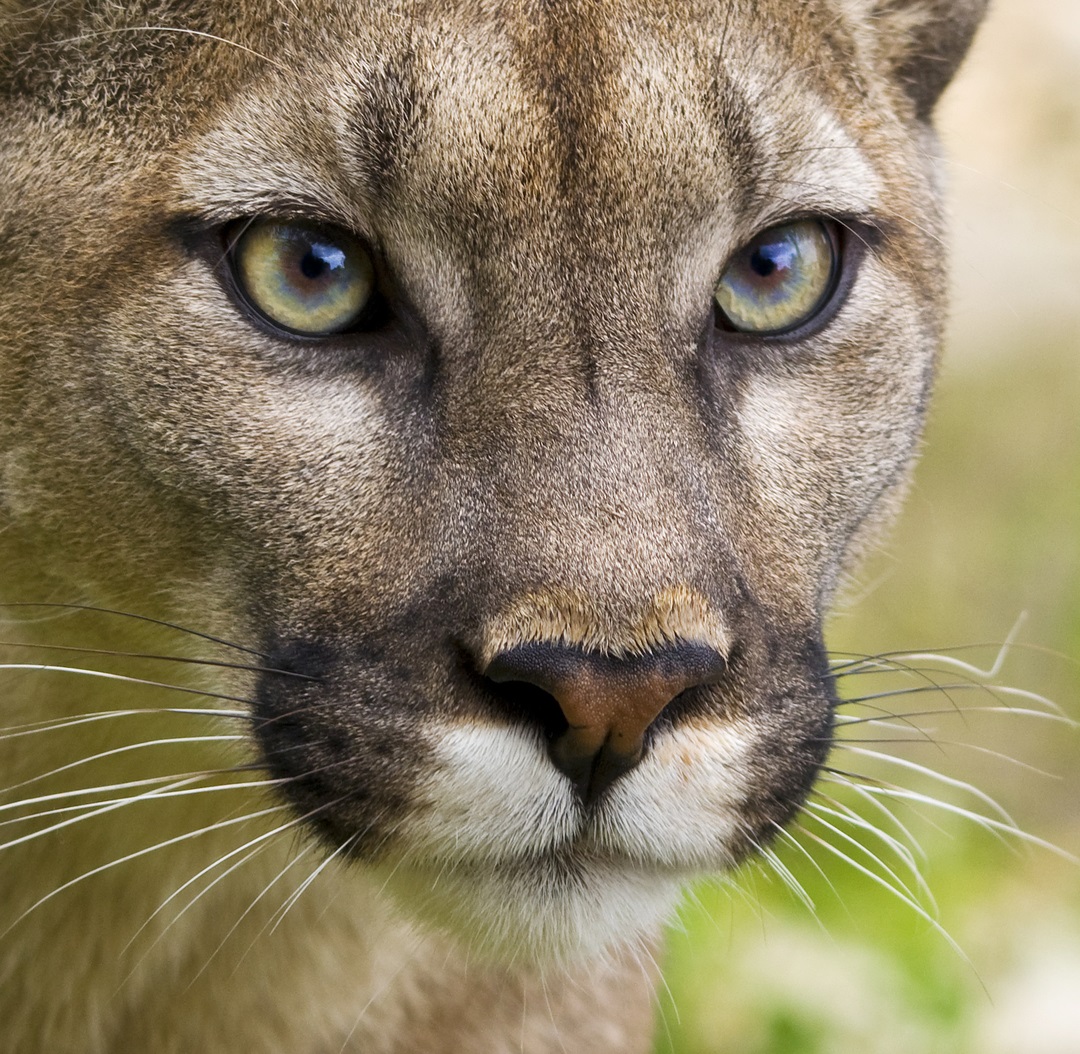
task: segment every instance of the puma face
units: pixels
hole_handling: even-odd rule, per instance
[[[259,670],[217,674],[217,689],[247,701],[233,724],[312,838],[375,875],[401,904],[479,950],[504,956],[567,957],[651,934],[688,876],[729,867],[768,842],[798,810],[829,748],[834,697],[822,641],[822,615],[858,551],[892,513],[916,450],[939,340],[945,284],[929,110],[971,35],[982,5],[846,2],[346,5],[323,1],[271,17],[181,3],[89,12],[63,4],[3,16],[0,236],[4,389],[0,397],[0,498],[7,545],[20,547],[15,599],[73,598],[197,627],[256,651]]]

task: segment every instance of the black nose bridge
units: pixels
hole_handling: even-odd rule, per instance
[[[556,700],[568,727],[550,741],[551,761],[569,778],[585,802],[594,799],[620,776],[635,766],[642,757],[646,731],[669,703],[689,688],[718,683],[727,669],[724,657],[710,645],[689,641],[677,641],[639,656],[612,656],[554,642],[537,642],[520,645],[495,656],[483,672],[495,683],[518,682],[540,688]]]

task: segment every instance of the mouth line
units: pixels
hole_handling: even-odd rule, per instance
[[[595,880],[595,872],[609,873],[616,872],[624,876],[683,880],[706,869],[706,864],[694,865],[640,859],[622,854],[597,852],[594,848],[579,852],[572,847],[556,851],[512,856],[470,854],[459,857],[437,854],[432,855],[404,853],[396,860],[383,862],[392,869],[404,867],[417,874],[430,874],[437,881],[453,876],[456,880],[517,879],[527,883],[550,882],[585,884]]]
[[[503,875],[535,876],[540,873],[583,874],[591,869],[613,870],[626,874],[686,878],[702,872],[736,866],[742,854],[739,845],[719,849],[712,844],[712,852],[693,857],[677,851],[664,855],[660,844],[652,853],[639,853],[604,846],[604,835],[591,824],[556,844],[542,848],[500,851],[498,847],[471,847],[458,852],[442,847],[398,845],[380,859],[380,864],[392,867],[403,866],[419,871],[484,873],[497,872]],[[662,832],[657,832],[656,842],[662,842]]]

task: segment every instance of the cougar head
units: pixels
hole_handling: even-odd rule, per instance
[[[797,811],[828,750],[833,700],[821,622],[846,567],[894,508],[916,449],[941,328],[945,284],[929,110],[971,35],[981,3],[585,3],[345,5],[323,0],[287,22],[181,3],[87,14],[66,5],[16,15],[5,58],[0,253],[5,277],[0,499],[8,532],[25,540],[36,581],[67,582],[82,597],[203,627],[260,651],[264,673],[234,676],[250,699],[254,749],[307,825],[334,850],[384,874],[388,891],[482,949],[557,955],[650,931],[687,875],[728,867],[767,842]]]

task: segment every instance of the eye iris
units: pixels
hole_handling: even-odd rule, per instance
[[[758,334],[776,334],[795,328],[812,317],[823,306],[832,290],[836,268],[835,239],[822,222],[807,220],[771,228],[763,232],[733,257],[717,286],[715,298],[726,321],[733,329]]]
[[[232,253],[237,280],[249,303],[275,325],[304,335],[321,336],[346,330],[360,318],[374,290],[374,269],[369,255],[356,238],[346,232],[298,221],[257,220],[248,225],[237,240]]]

